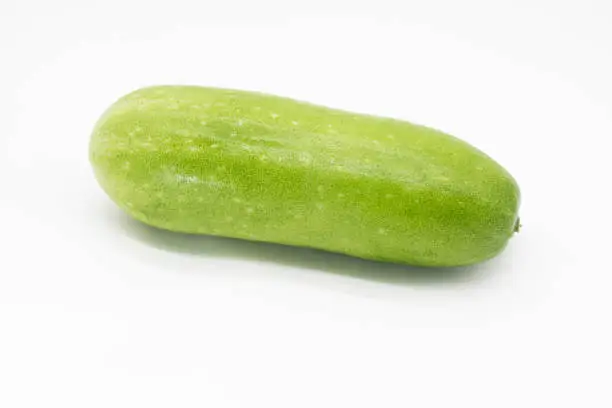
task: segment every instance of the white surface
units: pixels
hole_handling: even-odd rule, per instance
[[[0,406],[5,407],[469,407],[566,406],[610,407],[612,280],[610,261],[610,139],[612,131],[612,4],[608,0],[418,1],[171,1],[0,1],[0,238]],[[521,184],[523,229],[499,259],[462,272],[421,271],[304,250],[210,238],[191,238],[153,231],[127,219],[109,201],[93,179],[87,159],[88,136],[101,112],[120,95],[142,86],[164,83],[198,84],[260,90],[342,108],[402,118],[442,128],[484,149],[512,172]]]

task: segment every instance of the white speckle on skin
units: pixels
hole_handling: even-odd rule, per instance
[[[373,144],[378,145],[380,145],[380,142],[377,140],[373,140]]]
[[[322,210],[324,207],[325,206],[321,203],[317,203],[316,206],[317,209]]]
[[[393,139],[396,137],[392,134],[388,134],[386,137],[389,139]]]
[[[126,170],[130,169],[131,165],[132,164],[128,161],[124,162],[124,163],[122,167],[125,171]]]
[[[310,163],[312,160],[312,158],[310,154],[305,152],[302,152],[299,157],[299,161],[303,163]]]
[[[200,121],[200,124],[205,126],[206,124],[207,126],[207,121]]]
[[[176,180],[179,182],[190,184],[197,183],[201,181],[198,177],[191,175],[176,174]]]
[[[267,162],[268,161],[268,157],[265,155],[261,155],[260,157],[259,155],[259,160],[263,162]]]
[[[232,137],[236,137],[237,136],[237,132],[233,131],[230,133],[231,138]]]
[[[209,179],[202,184],[204,184],[214,189],[218,189],[228,187],[228,184],[221,181],[216,180],[214,176],[211,176],[207,178]]]
[[[272,112],[270,115],[273,119],[276,119],[280,116],[276,113]]]
[[[291,121],[292,125],[296,126],[300,123],[297,121],[292,121],[292,123]]]
[[[157,198],[163,198],[164,196],[165,195],[161,192],[158,192],[155,194]]]
[[[339,198],[344,198],[345,196],[346,195],[342,193],[338,193],[337,196]]]
[[[477,165],[476,170],[480,171],[484,170],[484,168],[480,166],[478,166]]]
[[[246,224],[242,224],[242,228],[248,228],[248,225]]]
[[[191,146],[187,149],[190,151],[194,152],[199,150],[198,147],[194,146]]]
[[[201,203],[205,201],[204,200],[202,197],[198,197],[197,200],[200,204]]]
[[[214,149],[218,148],[218,144],[214,144],[210,145],[210,148]]]
[[[173,110],[178,110],[179,108],[179,104],[176,102],[172,102],[168,104],[168,109]]]
[[[240,203],[242,200],[240,198],[234,197],[232,199],[233,202]]]
[[[378,233],[382,235],[386,235],[387,234],[387,230],[383,228],[379,228],[378,231]]]
[[[133,207],[133,203],[132,202],[128,202],[125,204],[129,207]]]
[[[239,119],[236,124],[240,127],[243,126],[243,120]]]
[[[317,190],[320,194],[321,193],[324,191],[324,187],[321,185],[320,184],[317,188]]]
[[[254,211],[254,209],[250,207],[249,206],[246,210],[247,213],[252,214]]]

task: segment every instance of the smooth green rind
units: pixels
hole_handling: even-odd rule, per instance
[[[149,225],[173,231],[215,235],[317,248],[369,259],[427,266],[455,266],[472,264],[491,258],[501,251],[518,226],[519,188],[509,173],[485,154],[465,142],[436,130],[402,121],[341,111],[284,98],[252,92],[212,88],[180,86],[161,86],[142,89],[125,96],[110,107],[95,126],[90,145],[90,159],[99,182],[108,195],[131,216]]]

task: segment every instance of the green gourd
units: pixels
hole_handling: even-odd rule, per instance
[[[215,235],[321,249],[368,259],[426,266],[455,266],[473,264],[490,258],[501,252],[518,228],[519,188],[511,175],[491,158],[465,142],[437,130],[394,119],[347,112],[280,97],[253,92],[191,86],[160,86],[141,89],[121,98],[108,109],[96,124],[90,143],[90,159],[98,182],[114,202],[134,218],[152,226],[178,232]]]

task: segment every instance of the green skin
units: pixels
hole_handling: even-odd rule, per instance
[[[454,266],[474,264],[499,254],[518,228],[519,188],[511,175],[491,158],[465,142],[436,130],[402,121],[341,111],[280,97],[245,91],[189,86],[160,86],[141,89],[124,97],[111,106],[95,126],[90,145],[90,159],[99,183],[113,201],[133,217],[147,224],[171,231],[215,235],[322,249],[368,259],[426,266]]]

